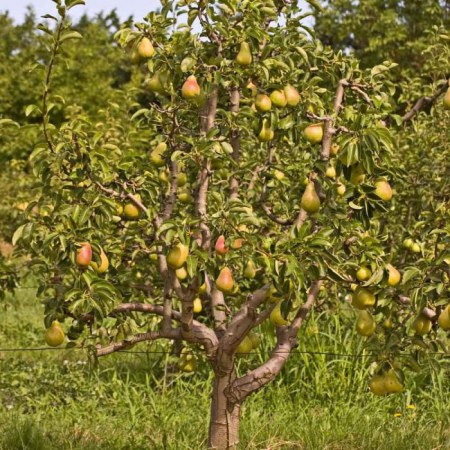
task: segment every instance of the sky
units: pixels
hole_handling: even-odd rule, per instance
[[[71,16],[76,18],[85,13],[93,15],[103,10],[108,12],[115,8],[120,18],[125,20],[131,15],[138,20],[145,16],[150,10],[155,10],[160,3],[160,0],[85,0],[86,6],[77,6],[72,9]],[[21,22],[26,11],[26,6],[32,5],[38,17],[44,14],[55,12],[55,4],[50,0],[0,0],[0,13],[9,11],[9,15],[14,18],[16,22]]]

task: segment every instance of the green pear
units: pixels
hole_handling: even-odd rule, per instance
[[[357,333],[363,336],[367,337],[372,335],[375,331],[376,327],[376,323],[372,316],[368,311],[364,310],[360,310],[358,314],[358,318],[356,324],[356,329]]]
[[[449,87],[446,92],[444,96],[443,103],[445,109],[449,110],[450,108],[450,87]]]
[[[311,213],[315,213],[319,211],[321,203],[319,197],[316,192],[314,182],[309,182],[302,196],[301,201],[301,206],[306,212]]]
[[[351,172],[350,181],[353,185],[358,185],[364,182],[365,178],[365,175],[363,166],[359,164],[355,168],[354,166]]]
[[[151,78],[146,80],[144,84],[151,91],[155,93],[164,94],[166,91],[164,87],[159,74],[155,73]]]
[[[287,104],[287,100],[285,94],[283,90],[276,90],[271,93],[270,98],[272,104],[278,107],[282,108],[286,106]]]
[[[274,137],[274,132],[269,123],[267,119],[263,119],[262,127],[258,136],[258,139],[262,142],[267,142],[273,139]]]
[[[64,343],[65,336],[64,332],[60,324],[56,319],[55,321],[53,321],[51,325],[46,331],[45,336],[45,340],[47,344],[48,345],[52,347],[57,347]]]
[[[357,287],[352,297],[352,304],[356,309],[363,310],[374,305],[376,302],[376,296],[368,289],[364,287]]]
[[[252,55],[251,53],[249,44],[246,42],[242,42],[240,46],[240,50],[236,57],[236,62],[241,65],[246,66],[251,64],[252,60]]]
[[[244,277],[250,279],[254,279],[256,275],[256,269],[254,264],[252,260],[248,260],[248,261],[244,270]]]

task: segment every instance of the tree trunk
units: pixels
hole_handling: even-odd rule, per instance
[[[221,376],[216,373],[213,386],[213,392],[211,406],[211,412],[208,443],[208,449],[225,450],[236,449],[239,442],[240,406],[240,404],[231,404],[228,400],[225,394],[225,389],[235,380],[236,376],[234,369],[229,375]]]

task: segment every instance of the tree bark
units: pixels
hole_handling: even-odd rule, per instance
[[[240,409],[240,404],[232,404],[227,398],[225,394],[226,389],[233,383],[237,376],[234,369],[230,373],[225,375],[217,373],[214,380],[211,407],[210,425],[209,430],[208,445],[208,449],[221,450],[227,450],[236,449],[239,442]]]

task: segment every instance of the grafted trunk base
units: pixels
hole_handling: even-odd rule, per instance
[[[223,377],[216,376],[213,387],[213,393],[211,405],[211,412],[208,443],[208,449],[221,450],[229,450],[236,449],[239,442],[240,408],[240,404],[230,404],[225,394],[225,390],[236,377],[234,371],[230,375]]]

